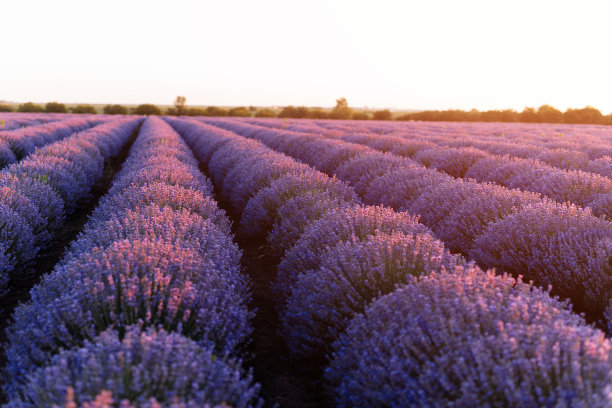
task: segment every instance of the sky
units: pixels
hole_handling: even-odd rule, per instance
[[[0,2],[0,100],[44,103],[50,101],[70,103],[172,104],[177,95],[185,95],[188,105],[247,106],[278,106],[295,105],[331,107],[339,97],[346,97],[350,106],[377,109],[521,109],[549,104],[562,110],[590,105],[607,114],[612,111],[612,1],[519,0],[509,1],[378,0],[374,1],[349,0],[307,1],[277,0],[222,1],[58,0],[4,0]]]

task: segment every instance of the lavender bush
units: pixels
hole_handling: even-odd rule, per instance
[[[293,247],[286,252],[279,266],[278,278],[275,286],[282,298],[286,298],[290,293],[294,283],[301,274],[311,269],[315,269],[320,265],[321,257],[329,247],[333,246],[340,242],[355,239],[362,240],[377,233],[403,232],[408,233],[429,233],[428,229],[418,222],[418,218],[405,213],[397,213],[390,209],[382,207],[355,206],[346,208],[341,208],[329,211],[321,218],[311,224]]]
[[[7,332],[10,342],[7,352],[9,363],[7,368],[15,388],[33,369],[46,365],[52,356],[63,348],[78,347],[86,338],[90,340],[110,326],[120,331],[132,324],[138,323],[179,333],[221,353],[234,353],[245,343],[250,333],[247,285],[239,270],[220,269],[193,249],[184,248],[158,241],[142,241],[133,239],[116,242],[108,248],[97,248],[71,260],[48,275],[31,292],[31,300],[17,308],[14,313],[15,322]]]
[[[9,403],[8,407],[62,406],[68,397],[75,404],[92,404],[102,391],[108,391],[119,401],[140,407],[170,406],[201,407],[225,403],[237,408],[262,406],[262,401],[258,398],[259,386],[253,383],[252,374],[243,370],[240,361],[215,355],[213,351],[203,347],[177,334],[151,329],[142,332],[136,325],[127,329],[123,336],[112,330],[105,331],[99,337],[84,343],[83,347],[63,351],[54,357],[49,365],[38,370],[29,377],[19,396]]]
[[[545,203],[531,204],[490,226],[475,239],[473,249],[470,254],[479,264],[488,267],[496,267],[516,275],[521,275],[539,285],[545,286],[552,285],[554,293],[569,298],[581,310],[587,311],[591,318],[600,319],[603,315],[603,309],[609,304],[612,285],[612,276],[604,271],[610,252],[599,250],[612,238],[612,223],[592,216],[591,212],[569,204]]]
[[[602,332],[587,325],[564,304],[549,296],[547,292],[508,277],[471,268],[454,272],[424,276],[373,303],[363,315],[357,316],[337,342],[331,363],[326,372],[338,406],[445,406],[449,407],[488,406],[556,407],[561,406],[590,407],[607,407],[612,403],[609,384],[612,378],[611,345]]]
[[[329,177],[322,173],[313,170],[306,173],[284,175],[275,180],[267,187],[258,191],[248,202],[241,216],[240,228],[242,232],[250,236],[263,235],[270,231],[279,220],[278,211],[288,202],[294,199],[308,194],[327,193],[331,196],[347,202],[357,203],[358,199],[352,188],[337,179]]]
[[[398,232],[389,234],[377,234],[370,237],[365,241],[351,240],[339,243],[325,252],[317,269],[304,272],[296,281],[292,292],[281,315],[281,323],[282,331],[291,351],[306,357],[315,358],[328,353],[333,342],[344,330],[354,315],[363,312],[369,303],[375,299],[392,291],[399,285],[407,283],[413,277],[445,269],[453,269],[457,265],[466,263],[462,258],[451,254],[444,248],[444,244],[429,234],[408,234]]]

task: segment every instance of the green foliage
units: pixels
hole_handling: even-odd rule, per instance
[[[538,109],[539,122],[552,123],[563,123],[563,113],[555,108],[549,105],[541,105]]]
[[[19,112],[30,113],[41,112],[45,112],[45,110],[43,106],[35,104],[31,102],[26,102],[28,103],[20,104],[18,107],[17,111]]]
[[[115,104],[111,105],[107,105],[103,108],[103,112],[104,114],[115,115],[125,115],[129,112],[128,111],[127,107],[118,104]]]
[[[536,109],[532,107],[527,107],[520,113],[513,110],[492,110],[481,112],[475,109],[468,111],[454,110],[438,111],[432,110],[406,114],[398,117],[397,120],[441,121],[480,122],[514,122],[537,123],[559,123],[582,124],[595,124],[612,125],[612,114],[606,116],[602,115],[600,111],[590,106],[580,109],[569,109],[564,113],[549,105],[543,105]]]
[[[96,114],[97,112],[94,106],[85,104],[81,104],[71,108],[72,113],[81,114]]]
[[[373,117],[374,120],[390,120],[392,119],[392,115],[390,111],[387,109],[383,110],[379,110],[374,112]]]
[[[185,114],[185,110],[186,110],[185,106],[186,102],[186,97],[184,96],[177,96],[174,102],[175,110],[175,115],[180,116]]]
[[[276,113],[273,110],[265,108],[259,110],[255,113],[255,117],[262,118],[272,118],[276,117]]]
[[[296,112],[296,108],[293,106],[287,106],[282,109],[278,116],[280,118],[295,118]]]
[[[236,107],[238,108],[233,108],[228,111],[228,116],[245,117],[250,117],[251,113],[248,108],[244,107]]]
[[[203,108],[190,108],[186,110],[185,115],[190,116],[207,116],[207,110]]]
[[[0,104],[0,112],[13,112],[14,110],[15,109],[11,106],[6,104]]]
[[[586,107],[581,109],[569,109],[563,114],[564,122],[574,124],[605,124],[605,118],[600,111],[590,106]]]
[[[336,100],[336,105],[332,111],[330,112],[328,117],[331,119],[351,119],[353,116],[353,109],[349,107],[346,98],[341,98]]]
[[[308,118],[315,119],[327,119],[328,117],[328,113],[324,110],[321,108],[317,107],[315,108],[311,108],[309,112]]]
[[[45,105],[45,111],[48,113],[68,113],[68,110],[65,104],[60,103],[56,102],[50,102]]]
[[[228,112],[224,109],[214,106],[209,106],[208,108],[207,106],[205,116],[227,116]]]
[[[134,109],[133,114],[140,115],[162,115],[162,110],[161,112],[160,108],[155,105],[151,104],[140,104]]]
[[[355,112],[352,117],[353,120],[369,120],[371,119],[370,115],[366,112],[358,111],[360,112]]]

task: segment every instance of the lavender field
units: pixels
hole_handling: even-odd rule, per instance
[[[7,114],[0,129],[0,275],[3,402],[9,407],[176,407],[537,407],[612,407],[612,127],[589,125],[258,119],[253,118],[43,114]]]

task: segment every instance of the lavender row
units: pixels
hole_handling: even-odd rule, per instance
[[[56,115],[47,115],[23,113],[4,113],[0,115],[0,132],[10,131],[11,130],[29,126],[33,126],[60,119],[60,117]]]
[[[14,163],[33,153],[37,148],[57,141],[67,137],[77,132],[85,130],[98,124],[103,123],[100,119],[91,116],[86,118],[76,118],[42,124],[0,133],[0,167]]]
[[[11,379],[6,388],[12,400],[9,406],[22,407],[61,404],[69,398],[78,407],[105,398],[127,406],[176,406],[195,407],[227,403],[237,407],[258,406],[258,386],[252,384],[251,374],[244,371],[238,357],[251,332],[248,285],[240,270],[240,251],[232,241],[229,221],[213,200],[209,181],[200,173],[192,153],[176,133],[160,119],[150,118],[145,121],[122,169],[62,261],[31,292],[31,300],[15,309],[14,324],[8,328],[7,371]]]
[[[406,158],[376,151],[364,146],[310,134],[277,130],[242,123],[238,121],[209,119],[207,121],[263,142],[274,149],[284,152],[329,174],[335,174],[342,180],[348,181],[367,204],[385,204],[395,209],[420,215],[420,221],[429,228],[454,251],[458,251],[477,261],[479,265],[488,268],[494,267],[528,279],[543,287],[553,285],[553,293],[572,300],[577,310],[585,311],[592,320],[606,319],[612,322],[612,312],[610,295],[612,287],[609,259],[612,254],[612,223],[592,215],[590,211],[568,204],[560,204],[541,199],[538,194],[508,189],[497,185],[453,178],[422,166]]]
[[[198,122],[167,119],[183,136],[205,166],[222,195],[233,204],[235,210],[241,217],[240,227],[243,234],[251,237],[264,236],[274,250],[282,256],[277,280],[273,284],[281,317],[283,334],[293,353],[313,358],[324,356],[335,335],[345,327],[352,315],[361,311],[375,297],[393,290],[396,284],[406,281],[409,276],[441,267],[466,263],[461,258],[450,254],[415,217],[380,207],[362,206],[350,187],[279,153],[274,152],[259,142]],[[344,266],[348,281],[338,282],[333,280],[335,274],[329,272],[333,262],[340,268]],[[376,269],[376,263],[387,262],[398,268],[392,271]],[[250,197],[245,205],[241,204],[240,197]]]
[[[71,213],[79,203],[86,199],[95,183],[102,177],[104,160],[118,154],[141,121],[132,119],[124,119],[103,124],[37,150],[32,156],[12,165],[0,172],[0,274],[0,286],[5,291],[10,281],[17,281],[30,277],[32,272],[30,266],[40,251],[46,247],[54,235],[64,224],[65,216]]]
[[[508,188],[514,188],[539,193],[561,203],[570,202],[583,207],[590,207],[596,216],[603,216],[612,220],[612,179],[601,175],[578,170],[563,170],[547,165],[536,159],[524,159],[489,154],[474,148],[462,148],[430,146],[421,142],[415,143],[399,137],[361,134],[340,137],[344,141],[366,145],[375,149],[411,158],[426,167],[438,170],[457,178],[470,178],[480,182],[492,182]]]
[[[544,406],[565,403],[604,406],[611,401],[604,391],[610,378],[609,344],[601,332],[590,328],[564,304],[550,297],[546,292],[515,281],[507,276],[499,277],[483,272],[460,257],[449,253],[415,218],[380,207],[367,207],[343,204],[332,207],[308,222],[295,244],[284,253],[275,287],[280,305],[282,331],[292,352],[315,361],[330,352],[331,363],[326,373],[339,406],[408,406],[445,405],[451,402],[508,405],[520,400],[530,406]],[[300,213],[313,204],[292,206],[312,194],[313,185],[329,186],[321,173],[287,175],[271,180],[250,199],[242,213],[241,226],[246,233],[257,234],[271,230],[270,225],[282,225],[284,220],[300,224]],[[454,294],[464,307],[454,311],[451,321],[466,321],[466,332],[457,334],[438,324],[445,322],[441,306],[440,319],[426,315],[426,310],[435,310],[436,302],[416,309],[418,323],[407,320],[406,313],[377,323],[393,325],[394,332],[375,331],[360,315],[370,304],[386,294],[404,301],[404,291],[415,290],[425,299],[429,294],[421,282],[428,282],[444,294],[455,288],[447,282],[457,282],[474,289],[470,293],[458,283]],[[218,161],[230,164],[224,173],[239,172],[246,176],[258,165],[257,157],[271,157],[268,149],[230,133],[201,124],[171,121],[194,147],[196,154],[210,168],[218,168]],[[539,333],[524,332],[534,324],[548,332],[551,344],[560,342],[566,361],[551,353],[532,360],[515,347],[514,354],[495,348],[511,339],[530,341]],[[454,360],[436,361],[436,346],[453,348],[455,356],[463,357],[464,364],[457,368]],[[478,350],[481,354],[496,353],[496,359],[467,359],[471,355],[464,338],[488,346]],[[467,370],[505,373],[500,382],[494,375],[488,383],[482,374],[466,379],[463,375]],[[426,338],[419,329],[426,332],[428,328],[447,343],[419,345],[418,341]],[[411,347],[428,347],[427,351],[412,358]],[[475,318],[482,319],[487,330],[481,333],[475,326]],[[582,357],[582,347],[598,351],[591,356]],[[548,389],[534,389],[544,380],[553,385]],[[223,172],[219,171],[213,180],[223,185]],[[524,350],[526,355],[539,351],[535,346]],[[263,165],[273,174],[274,161]],[[509,300],[500,307],[497,302],[502,296]],[[439,376],[449,379],[440,388]],[[507,331],[495,330],[503,323]],[[284,155],[276,155],[279,161],[287,160]],[[551,372],[548,367],[558,367],[558,372]],[[495,393],[509,386],[505,394]],[[579,365],[582,372],[571,373]],[[480,307],[470,309],[472,301]],[[406,309],[413,304],[400,305]]]
[[[457,147],[474,147],[492,153],[534,159],[538,158],[553,166],[568,169],[586,169],[590,166],[589,162],[605,157],[612,158],[612,149],[610,145],[612,138],[608,127],[602,126],[568,125],[487,124],[467,124],[463,123],[441,124],[424,123],[408,124],[376,122],[372,124],[362,123],[357,126],[350,123],[334,123],[334,121],[316,121],[317,125],[326,129],[337,130],[348,133],[361,132],[369,132],[392,135],[431,141],[440,144]]]
[[[457,178],[472,178],[480,182],[492,182],[506,187],[539,193],[561,203],[568,201],[580,206],[591,208],[596,216],[603,216],[612,220],[612,159],[608,157],[601,157],[584,166],[570,166],[569,162],[575,162],[572,152],[552,151],[538,152],[538,158],[525,159],[511,156],[508,151],[492,154],[476,148],[441,144],[432,142],[433,138],[412,138],[356,131],[337,133],[317,126],[310,121],[286,126],[287,131],[317,134],[367,146],[371,148],[409,158],[429,168],[438,170]],[[258,120],[249,122],[264,126],[275,127],[280,126],[279,122]],[[545,163],[544,161],[555,163],[556,167]],[[573,170],[563,170],[564,166]],[[574,169],[578,167],[587,171]]]

